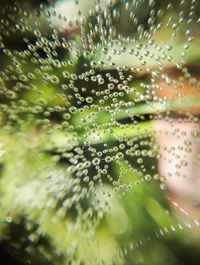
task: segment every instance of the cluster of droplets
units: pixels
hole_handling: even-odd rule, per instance
[[[59,164],[66,168],[66,173],[53,171],[40,177],[45,183],[47,198],[46,209],[55,209],[57,218],[65,219],[67,214],[75,217],[74,225],[67,226],[68,231],[83,233],[83,238],[93,236],[102,219],[112,208],[112,196],[120,199],[140,184],[157,182],[161,190],[166,190],[166,179],[174,174],[179,177],[188,166],[192,151],[199,140],[198,116],[191,111],[189,104],[186,110],[181,107],[179,100],[193,99],[200,87],[199,74],[187,67],[196,56],[195,38],[198,34],[200,20],[198,12],[200,3],[196,0],[163,2],[154,0],[126,1],[95,1],[91,4],[87,14],[82,14],[78,1],[74,1],[74,6],[77,11],[77,16],[71,20],[63,14],[57,14],[56,7],[48,8],[42,4],[38,10],[31,13],[18,6],[7,6],[3,7],[0,29],[0,48],[2,65],[0,71],[0,122],[2,130],[10,132],[21,131],[32,127],[41,134],[39,151],[51,156],[52,163]],[[178,146],[165,146],[154,138],[158,133],[177,138]],[[175,173],[173,167],[163,174],[158,172],[157,161],[161,159],[172,165],[175,158],[177,160]],[[157,125],[160,121],[168,124],[166,131],[161,127],[155,129],[154,121]],[[192,125],[193,131],[189,133],[182,123]],[[60,28],[55,25],[57,20],[64,25]],[[173,90],[171,94],[164,91],[166,87]],[[17,46],[11,44],[16,36]],[[176,122],[181,125],[176,129]],[[160,96],[163,90],[165,95]],[[183,89],[188,86],[188,90]]]

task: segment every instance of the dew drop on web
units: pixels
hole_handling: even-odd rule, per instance
[[[16,258],[34,264],[36,258],[49,264],[165,264],[165,257],[171,265],[178,258],[169,244],[176,242],[185,248],[189,236],[194,247],[193,233],[199,239],[200,235],[198,230],[200,214],[198,208],[200,201],[199,191],[200,185],[199,165],[200,161],[199,115],[200,111],[199,105],[200,89],[199,17],[200,3],[196,0],[183,1],[137,0],[132,1],[116,0],[96,0],[44,1],[38,2],[23,1],[8,3],[3,0],[0,15],[0,141],[1,211],[5,224],[0,229],[7,241],[8,248],[13,245],[16,249]],[[17,241],[10,228],[15,226],[20,235]],[[150,256],[158,248],[164,255]]]

